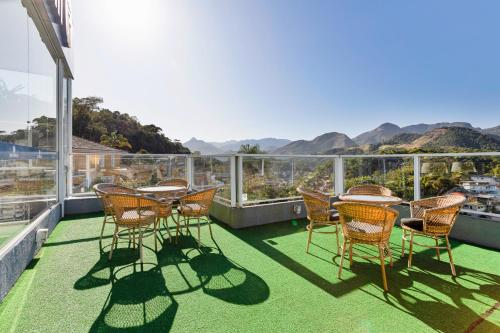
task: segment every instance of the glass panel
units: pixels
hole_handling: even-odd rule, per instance
[[[21,230],[23,226],[56,201],[57,188],[56,183],[57,156],[56,151],[56,66],[32,21],[19,0],[2,0],[0,4],[0,39],[2,47],[0,54],[0,228],[0,247]]]
[[[421,194],[422,198],[457,192],[463,193],[468,197],[468,201],[463,209],[472,210],[477,212],[500,213],[500,183],[498,180],[500,176],[500,157],[496,156],[470,156],[468,157],[422,157],[420,166],[421,176]]]
[[[351,187],[363,184],[376,184],[384,186],[390,189],[394,195],[399,197],[407,201],[413,200],[414,194],[413,161],[413,157],[382,157],[384,158],[364,157],[354,157],[344,158],[344,187],[346,191]]]
[[[92,193],[92,186],[98,183],[112,183],[134,188],[145,186],[155,185],[162,180],[172,178],[179,178],[186,179],[186,175],[187,158],[183,156],[148,155],[130,154],[126,155],[112,154],[72,154],[72,174],[73,194],[87,194]]]
[[[334,160],[320,157],[299,157],[295,158],[289,157],[267,156],[242,156],[243,188],[243,202],[248,204],[265,201],[275,201],[298,197],[296,187],[305,187],[326,193],[334,194]]]
[[[231,198],[231,164],[230,157],[224,156],[193,156],[193,183],[192,185],[193,189],[201,189],[212,186],[218,186],[220,187],[216,194],[216,198],[225,202],[230,202]]]

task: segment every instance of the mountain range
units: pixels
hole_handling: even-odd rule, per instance
[[[206,142],[193,137],[189,140],[183,143],[184,146],[188,148],[193,152],[197,151],[203,154],[221,154],[238,152],[241,146],[246,144],[251,145],[259,145],[260,149],[267,152],[273,151],[278,148],[286,145],[292,141],[285,139],[270,138],[239,140],[232,140],[221,142]]]
[[[401,127],[391,123],[385,123],[370,131],[365,132],[351,139],[346,134],[337,132],[325,133],[311,140],[302,140],[292,141],[284,139],[269,138],[257,140],[234,140],[223,142],[207,142],[193,138],[183,144],[193,152],[198,151],[204,154],[215,154],[237,152],[242,144],[259,145],[262,150],[275,154],[327,154],[350,153],[356,154],[388,149],[427,149],[442,150],[453,148],[500,151],[500,125],[485,129],[477,128],[466,122],[442,122],[433,124],[418,124]]]

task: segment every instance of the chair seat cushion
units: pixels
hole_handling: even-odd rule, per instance
[[[155,211],[149,210],[143,210],[138,213],[137,209],[132,209],[134,210],[128,210],[124,211],[121,217],[124,220],[142,220],[147,219],[153,217],[157,216],[156,215]]]
[[[181,215],[185,215],[194,216],[199,215],[203,213],[205,209],[204,210],[205,207],[195,203],[190,204],[178,205],[177,210]]]
[[[423,220],[418,218],[402,218],[401,221],[401,226],[406,229],[411,229],[417,231],[423,231]]]
[[[361,233],[378,233],[382,232],[383,228],[382,226],[364,222],[358,221],[351,221],[345,224],[350,231]]]

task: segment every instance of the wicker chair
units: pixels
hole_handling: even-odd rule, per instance
[[[157,220],[160,212],[161,202],[155,199],[141,195],[125,194],[118,194],[106,194],[105,197],[112,205],[115,216],[115,229],[109,257],[111,261],[114,246],[119,238],[126,237],[121,233],[127,232],[129,240],[131,232],[133,237],[133,242],[135,245],[136,232],[138,232],[138,243],[140,251],[140,257],[141,265],[143,262],[143,237],[153,235],[155,239],[155,251],[157,251]],[[119,228],[124,228],[121,232]]]
[[[390,260],[391,268],[393,264],[392,253],[389,244],[389,240],[393,227],[395,221],[399,214],[395,209],[382,206],[348,202],[338,202],[333,204],[338,210],[343,231],[344,239],[338,275],[340,279],[342,270],[347,243],[349,243],[349,258],[350,264],[352,267],[353,247],[354,244],[362,244],[373,245],[378,248],[384,291],[388,290],[385,268],[385,250],[387,250]],[[378,258],[373,256],[363,258]]]
[[[413,244],[436,249],[437,258],[440,260],[439,249],[446,249],[448,253],[451,267],[452,275],[456,275],[448,236],[455,222],[459,212],[466,200],[465,196],[459,195],[444,195],[410,202],[411,217],[401,219],[401,225],[403,230],[402,241],[402,257],[405,253],[405,244],[409,232],[410,236],[409,243],[410,241],[408,264],[409,269],[412,263],[413,248]],[[435,246],[431,246],[418,243],[413,240],[415,234],[422,236],[429,237],[435,240]],[[439,246],[439,238],[445,238],[446,246]]]
[[[336,233],[337,251],[339,255],[339,235],[338,231],[339,223],[339,216],[335,211],[331,209],[330,200],[329,196],[319,192],[298,188],[297,192],[301,194],[303,198],[307,213],[307,219],[309,220],[309,224],[306,228],[308,232],[308,237],[306,247],[306,252],[309,253],[309,249],[311,242],[313,232],[328,234]],[[327,231],[315,231],[314,228],[323,226],[335,226],[335,232]]]
[[[209,211],[218,188],[217,187],[213,187],[201,191],[189,194],[181,198],[177,210],[180,217],[177,222],[176,235],[176,242],[178,242],[178,238],[181,228],[186,228],[189,232],[189,223],[191,219],[197,219],[198,235],[198,244],[200,247],[200,219],[205,218],[209,228],[211,238],[213,239],[212,229],[210,223]],[[184,221],[184,227],[182,224]]]
[[[162,200],[170,201],[171,212],[176,211],[179,204],[179,199],[186,195],[187,195],[189,187],[188,181],[184,179],[177,178],[173,178],[158,182],[156,186],[176,186],[183,187],[183,189],[175,191],[170,191],[163,193],[156,194],[157,199],[160,195]],[[169,239],[171,240],[170,229],[168,225],[168,217],[161,218],[165,227],[169,235]],[[170,215],[176,224],[178,223],[178,218],[176,219],[175,215],[172,213]]]
[[[385,187],[379,185],[369,184],[363,184],[365,185],[360,185],[352,187],[347,191],[347,194],[356,195],[374,195],[391,196],[392,194],[391,190]]]
[[[102,241],[104,231],[106,223],[115,223],[115,215],[110,201],[106,199],[106,194],[118,193],[135,194],[135,190],[130,188],[118,185],[107,183],[93,185],[93,189],[96,195],[100,200],[102,204],[104,213],[104,217],[103,224],[101,230],[100,237],[100,241]]]

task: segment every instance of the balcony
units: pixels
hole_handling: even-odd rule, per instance
[[[0,226],[4,246],[0,251],[0,269],[8,273],[5,285],[14,283],[11,277],[19,278],[0,306],[0,331],[13,332],[99,332],[222,331],[363,331],[400,330],[403,326],[419,332],[491,332],[499,329],[497,285],[500,281],[499,255],[498,174],[500,153],[471,153],[464,154],[284,156],[262,155],[229,155],[207,156],[177,155],[72,154],[64,211],[67,216],[60,220],[61,207],[57,204],[40,216],[33,216],[34,208],[56,199],[55,180],[38,190],[19,196],[14,187],[4,187],[14,201],[23,214],[11,215],[6,201],[2,206],[6,222]],[[451,234],[457,277],[451,277],[446,253],[438,261],[434,250],[416,247],[412,268],[407,269],[407,257],[401,258],[401,229],[396,225],[390,240],[395,260],[393,269],[387,266],[389,293],[382,292],[379,262],[356,258],[352,267],[345,261],[342,279],[337,278],[340,259],[335,250],[335,241],[332,235],[319,235],[314,238],[310,254],[306,254],[305,209],[295,189],[299,186],[307,186],[334,196],[359,183],[382,183],[406,201],[436,195],[448,191],[464,191],[470,197]],[[220,186],[213,209],[214,239],[210,238],[208,228],[202,226],[201,249],[191,235],[182,235],[178,244],[169,242],[165,228],[160,250],[155,254],[152,239],[147,240],[144,267],[138,263],[138,250],[130,248],[128,242],[121,242],[111,261],[107,259],[111,242],[111,227],[107,228],[103,243],[98,243],[102,220],[101,205],[91,192],[92,184],[111,181],[133,187],[155,184],[158,180],[172,177],[186,178],[195,190],[214,185]],[[4,164],[5,179],[21,164],[31,163],[42,170],[36,173],[51,178],[53,167],[50,162],[24,160],[15,165]],[[53,231],[46,243],[34,233],[44,227]],[[357,246],[357,251],[375,255],[375,248]],[[397,208],[403,217],[408,216],[408,207],[404,204]]]

